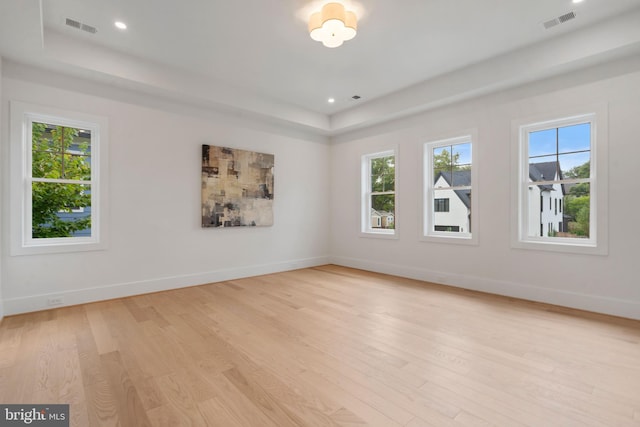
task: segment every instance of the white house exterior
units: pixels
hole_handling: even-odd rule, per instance
[[[470,190],[454,190],[450,188],[452,185],[461,186],[467,186],[471,184],[471,172],[466,170],[461,171],[445,172],[440,172],[435,179],[434,190],[433,212],[434,218],[434,231],[442,231],[471,233],[471,227],[470,218],[471,212],[471,197]]]
[[[528,188],[529,206],[528,215],[528,232],[529,236],[551,236],[558,232],[567,232],[563,219],[564,205],[564,189],[562,184],[554,183],[555,184],[537,185],[530,185]],[[557,162],[547,162],[543,163],[529,164],[529,174],[530,182],[549,181],[561,179]]]

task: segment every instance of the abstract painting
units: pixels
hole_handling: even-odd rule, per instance
[[[272,226],[273,222],[274,155],[218,146],[202,145],[202,227]]]

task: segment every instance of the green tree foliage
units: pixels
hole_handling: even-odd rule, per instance
[[[565,213],[573,220],[569,222],[569,231],[574,234],[585,237],[589,236],[590,204],[590,196],[582,196],[578,197],[574,196],[567,196],[565,199]]]
[[[32,176],[36,178],[59,179],[86,181],[91,179],[91,169],[88,160],[90,147],[88,142],[82,142],[78,140],[78,129],[59,126],[48,130],[46,125],[42,123],[33,123],[32,130]],[[91,198],[89,185],[71,183],[41,182],[32,183],[32,234],[33,238],[69,237],[75,232],[89,228],[91,224],[90,216],[73,220],[64,220],[60,217],[59,212],[71,212],[74,208],[90,206]],[[73,145],[74,153],[69,152]]]
[[[468,164],[460,165],[460,153],[454,150],[450,151],[446,148],[442,148],[438,154],[434,152],[433,159],[433,164],[434,182],[437,180],[441,172],[452,174],[457,171],[471,170],[471,165]]]
[[[433,159],[434,164],[433,167],[434,171],[450,171],[451,169],[459,164],[460,153],[456,153],[452,156],[450,152],[445,148],[438,154],[434,154]]]
[[[571,169],[564,174],[564,178],[568,179],[575,178],[590,178],[590,162],[587,162],[582,165],[578,166]],[[580,183],[572,186],[569,191],[569,194],[576,197],[589,196],[589,183]]]
[[[569,232],[578,236],[585,237],[589,237],[590,211],[590,183],[578,183],[571,186],[568,194],[565,198],[565,215],[569,216],[571,220],[569,223]],[[590,178],[590,161],[569,170],[564,174],[564,178],[570,179],[581,178]]]
[[[376,158],[371,160],[371,178],[372,192],[391,192],[395,191],[395,156],[388,156],[386,157]],[[372,196],[372,208],[379,211],[395,213],[395,194],[379,194]]]
[[[582,165],[577,166],[571,169],[564,174],[564,178],[590,178],[590,161],[588,161]]]

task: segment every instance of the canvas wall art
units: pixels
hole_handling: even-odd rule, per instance
[[[273,226],[274,155],[218,146],[202,145],[202,227]]]

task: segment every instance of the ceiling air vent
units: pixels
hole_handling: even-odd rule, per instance
[[[81,30],[94,34],[97,32],[97,29],[94,27],[86,24],[82,24]]]
[[[563,24],[568,21],[570,21],[576,17],[576,13],[572,11],[573,12],[566,13],[557,17],[544,22],[542,24],[546,30],[547,30],[556,26],[557,25]]]
[[[81,28],[81,23],[72,19],[68,18],[66,18],[66,25],[74,28],[79,29]]]
[[[94,34],[97,32],[97,28],[93,26],[86,24],[80,22],[69,18],[66,18],[65,23],[66,25],[76,29],[84,31],[89,33]]]

